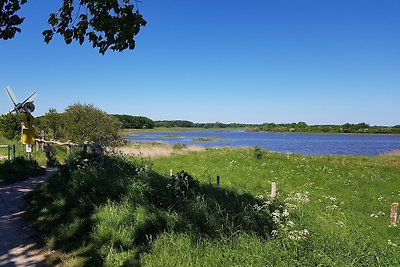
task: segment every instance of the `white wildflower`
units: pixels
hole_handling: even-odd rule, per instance
[[[271,233],[272,236],[274,237],[278,236],[278,230],[272,230]]]

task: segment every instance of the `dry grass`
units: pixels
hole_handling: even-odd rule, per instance
[[[391,151],[384,155],[396,156],[400,156],[400,150],[394,150],[392,151]]]
[[[190,152],[201,151],[205,149],[205,148],[198,146],[187,146],[186,148],[178,149],[174,149],[173,146],[163,143],[134,143],[132,142],[125,146],[120,147],[116,148],[115,152],[120,153],[126,155],[131,155],[136,156],[153,158],[160,157],[165,157],[173,155],[182,154],[186,154]]]

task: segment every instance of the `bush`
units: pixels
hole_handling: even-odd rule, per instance
[[[0,184],[9,184],[17,181],[26,179],[33,176],[42,175],[45,173],[45,170],[39,166],[37,162],[33,160],[27,160],[23,157],[15,157],[15,160],[6,160],[0,163]]]
[[[8,114],[0,115],[0,135],[2,135],[8,139],[12,140],[17,138],[20,134],[21,130],[21,121],[20,117],[16,114],[10,113],[6,113]]]
[[[82,143],[83,142],[93,142],[105,146],[111,146],[116,145],[122,141],[122,137],[120,136],[121,122],[99,109],[92,105],[82,104],[76,104],[68,107],[67,108],[63,115],[65,123],[63,135],[74,142]]]
[[[175,144],[173,146],[174,151],[175,150],[181,150],[186,148],[188,147],[184,144],[179,143]]]
[[[263,154],[262,150],[258,147],[256,146],[254,149],[254,157],[257,159],[262,159],[263,155]]]

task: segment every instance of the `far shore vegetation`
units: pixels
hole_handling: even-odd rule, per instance
[[[370,125],[363,122],[355,124],[347,123],[340,125],[309,125],[304,122],[282,123],[265,123],[257,124],[235,123],[222,123],[218,122],[212,123],[198,123],[182,120],[169,120],[167,121],[154,121],[150,124],[134,124],[138,127],[131,127],[134,125],[129,125],[129,127],[124,127],[125,131],[124,132],[128,134],[134,134],[137,132],[180,132],[202,130],[207,130],[207,129],[224,131],[231,130],[242,130],[252,132],[258,132],[262,131],[267,132],[286,132],[309,133],[343,133],[366,134],[400,134],[400,125],[388,126]],[[143,117],[140,117],[124,115],[132,118],[137,118],[141,121]],[[126,123],[122,125],[128,126]]]

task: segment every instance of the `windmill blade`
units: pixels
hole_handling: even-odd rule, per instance
[[[6,88],[5,89],[10,99],[14,105],[15,106],[18,104],[16,103],[17,101],[16,97],[12,90],[10,86],[6,86]]]
[[[34,93],[30,95],[27,99],[22,102],[21,105],[22,105],[28,102],[32,102],[37,96],[37,94],[35,91]]]

